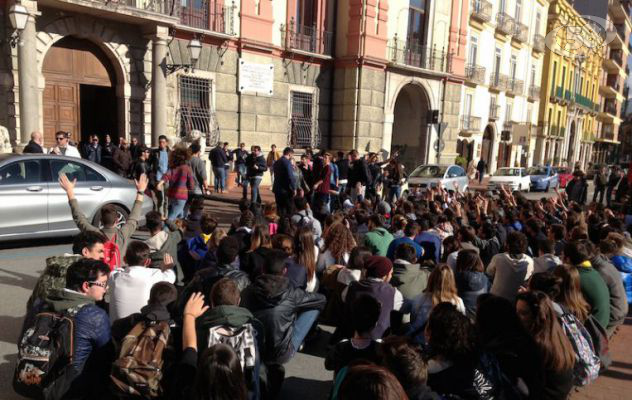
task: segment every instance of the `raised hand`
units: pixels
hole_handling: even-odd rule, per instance
[[[59,176],[59,181],[60,185],[62,188],[67,194],[69,198],[74,198],[74,190],[76,183],[76,178],[71,181],[68,178],[65,173],[60,173]]]
[[[138,192],[144,192],[147,188],[148,184],[148,179],[146,174],[141,174],[141,175],[138,180],[135,180],[135,184]]]
[[[207,309],[208,311],[209,306],[204,304],[204,296],[201,292],[196,292],[191,295],[185,306],[183,316],[191,315],[196,319],[203,314]]]

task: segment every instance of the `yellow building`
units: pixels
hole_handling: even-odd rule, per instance
[[[567,0],[554,0],[550,2],[545,53],[542,74],[541,98],[534,164],[574,165],[578,163],[584,168],[589,161],[597,130],[596,116],[599,110],[599,85],[603,55],[604,39],[577,12]]]

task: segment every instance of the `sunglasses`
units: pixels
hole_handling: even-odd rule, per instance
[[[107,280],[106,282],[102,282],[92,281],[87,283],[91,286],[98,286],[104,289],[106,289],[108,286]]]
[[[57,142],[58,141],[61,141],[67,138],[63,137],[56,137]]]

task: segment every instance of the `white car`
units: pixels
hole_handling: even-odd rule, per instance
[[[529,190],[531,183],[531,179],[527,172],[526,168],[500,168],[489,178],[488,189],[491,190],[500,189],[503,185],[512,191],[518,191]]]
[[[408,190],[413,191],[424,191],[428,188],[432,187],[436,187],[440,184],[447,190],[455,190],[457,186],[461,192],[465,192],[468,188],[469,180],[464,169],[460,166],[456,165],[420,165],[408,177]]]

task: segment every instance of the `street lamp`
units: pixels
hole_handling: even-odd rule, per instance
[[[10,37],[9,41],[11,46],[15,48],[18,42],[19,38],[19,32],[25,29],[28,20],[29,14],[27,8],[20,4],[13,4],[9,10],[9,18],[11,25],[14,30]]]
[[[190,63],[186,64],[167,64],[166,67],[168,74],[170,74],[178,70],[183,69],[188,72],[189,68],[193,71],[199,57],[202,49],[202,44],[197,38],[193,38],[189,43],[187,47],[189,54]]]

